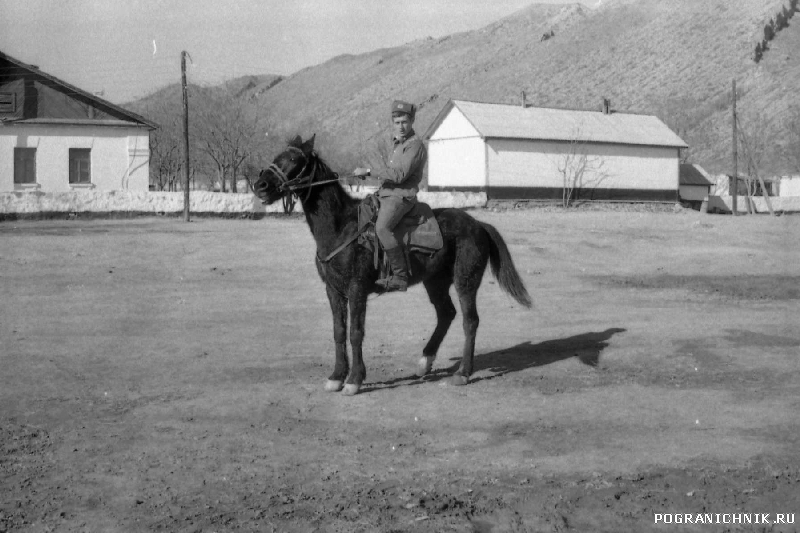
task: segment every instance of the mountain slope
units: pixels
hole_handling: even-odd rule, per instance
[[[317,147],[341,172],[372,161],[380,154],[375,145],[389,135],[388,102],[397,97],[419,104],[416,130],[422,134],[449,98],[519,104],[524,89],[529,105],[599,110],[602,98],[610,98],[614,109],[658,115],[690,144],[690,159],[715,173],[730,171],[730,80],[737,79],[742,127],[763,146],[762,164],[766,173],[787,172],[785,160],[779,155],[785,118],[800,86],[800,16],[791,19],[790,25],[778,34],[759,64],[752,59],[755,46],[763,37],[763,26],[790,0],[603,0],[599,7],[534,5],[481,29],[436,39],[431,38],[355,56],[340,56],[287,77],[267,90],[255,87],[240,90],[241,98],[254,98],[268,119],[270,130],[284,136],[317,134]]]

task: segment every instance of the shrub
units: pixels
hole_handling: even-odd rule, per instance
[[[777,15],[777,16],[775,20],[775,24],[776,32],[780,31],[788,26],[788,24],[786,18],[782,12]]]
[[[775,34],[773,27],[774,26],[774,22],[771,18],[770,23],[768,23],[764,28],[764,40],[768,42],[769,41],[770,41],[774,38]]]

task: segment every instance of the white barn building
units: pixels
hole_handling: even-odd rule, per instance
[[[564,189],[565,173],[574,179],[574,198],[584,200],[677,201],[679,185],[679,150],[687,147],[686,143],[655,116],[612,112],[607,107],[601,112],[567,110],[450,100],[429,127],[424,136],[428,143],[428,164],[427,185],[429,191],[485,191],[489,199],[561,199]],[[575,169],[582,163],[585,170],[579,176]]]
[[[39,70],[36,66],[27,64],[0,52],[0,192],[28,191],[63,192],[86,189],[100,191],[122,190],[149,191],[149,132],[158,126],[146,119]]]

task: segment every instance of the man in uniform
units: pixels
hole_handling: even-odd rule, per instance
[[[415,133],[413,127],[416,109],[415,105],[396,99],[391,106],[393,133],[391,152],[385,175],[378,177],[382,182],[377,194],[380,200],[380,206],[376,223],[376,234],[384,249],[392,270],[392,275],[376,282],[388,291],[406,291],[408,284],[408,269],[404,247],[394,234],[394,229],[406,213],[414,206],[419,186],[427,159],[427,151],[422,141]],[[357,176],[369,176],[369,169],[357,168],[353,174]]]

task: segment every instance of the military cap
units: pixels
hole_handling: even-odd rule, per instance
[[[407,114],[412,117],[415,115],[416,108],[413,104],[399,100],[392,101],[391,110],[393,116],[396,113],[402,113]]]

